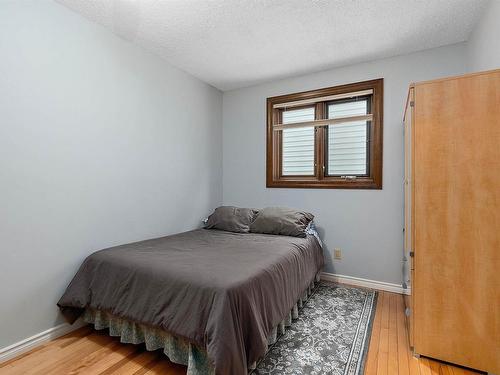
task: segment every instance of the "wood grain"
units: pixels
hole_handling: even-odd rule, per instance
[[[500,279],[497,274],[500,267],[500,158],[500,70],[414,85],[414,205],[415,277],[412,290],[414,310],[414,349],[420,354],[494,373],[500,373]],[[432,369],[424,360],[419,369],[427,375]]]
[[[43,345],[37,351],[32,351],[10,361],[0,364],[0,374],[12,375],[29,374],[73,375],[82,374],[117,374],[128,375],[148,374],[185,375],[186,367],[171,363],[161,351],[148,352],[143,345],[121,344],[118,338],[106,336],[106,331],[95,331],[87,327],[81,329]]]
[[[372,332],[365,370],[365,375],[392,375],[396,374],[403,375],[432,375],[436,374],[441,375],[470,375],[481,373],[468,369],[462,368],[446,363],[423,357],[417,358],[413,356],[408,343],[408,333],[405,325],[404,306],[403,298],[401,295],[380,291],[378,299],[376,313],[374,319]],[[394,336],[396,339],[394,343]]]

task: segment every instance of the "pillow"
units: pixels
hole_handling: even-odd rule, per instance
[[[248,233],[250,230],[250,225],[258,211],[250,208],[241,208],[230,206],[222,206],[215,209],[215,210],[208,218],[205,228],[208,229],[216,229],[233,232],[242,233]]]
[[[276,207],[267,207],[258,211],[257,215],[250,227],[250,232],[291,236],[298,237],[306,237],[306,229],[315,216],[309,213],[288,208]]]

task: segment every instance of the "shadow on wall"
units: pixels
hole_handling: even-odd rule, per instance
[[[335,265],[332,259],[333,259],[333,255],[329,249],[328,250],[328,246],[324,240],[325,236],[325,230],[323,227],[319,226],[315,223],[316,225],[316,229],[322,242],[323,247],[323,251],[325,263],[324,270],[327,269],[332,270],[334,274],[335,272]]]

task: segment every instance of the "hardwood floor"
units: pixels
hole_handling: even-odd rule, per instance
[[[407,331],[405,325],[404,304],[403,297],[399,294],[384,292],[379,292],[375,318],[374,317],[373,328],[365,370],[365,375],[390,375],[394,374],[407,375],[455,375],[478,374],[480,373],[424,357],[416,358],[411,353],[408,342]]]
[[[19,357],[0,364],[0,374],[18,375],[45,374],[57,375],[68,374],[100,374],[107,375],[112,374],[131,375],[148,374],[184,375],[187,368],[169,362],[161,351],[147,352],[143,345],[121,344],[117,338],[111,338],[103,332],[95,331],[89,327],[85,327],[39,347]],[[391,375],[395,374],[408,375],[456,375],[475,374],[475,372],[426,358],[415,359],[410,352],[406,335],[403,299],[401,295],[380,291],[366,366],[365,375]]]

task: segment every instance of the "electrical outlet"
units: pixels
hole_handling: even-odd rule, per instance
[[[334,259],[336,260],[340,260],[342,259],[342,255],[341,250],[340,248],[334,248]]]

